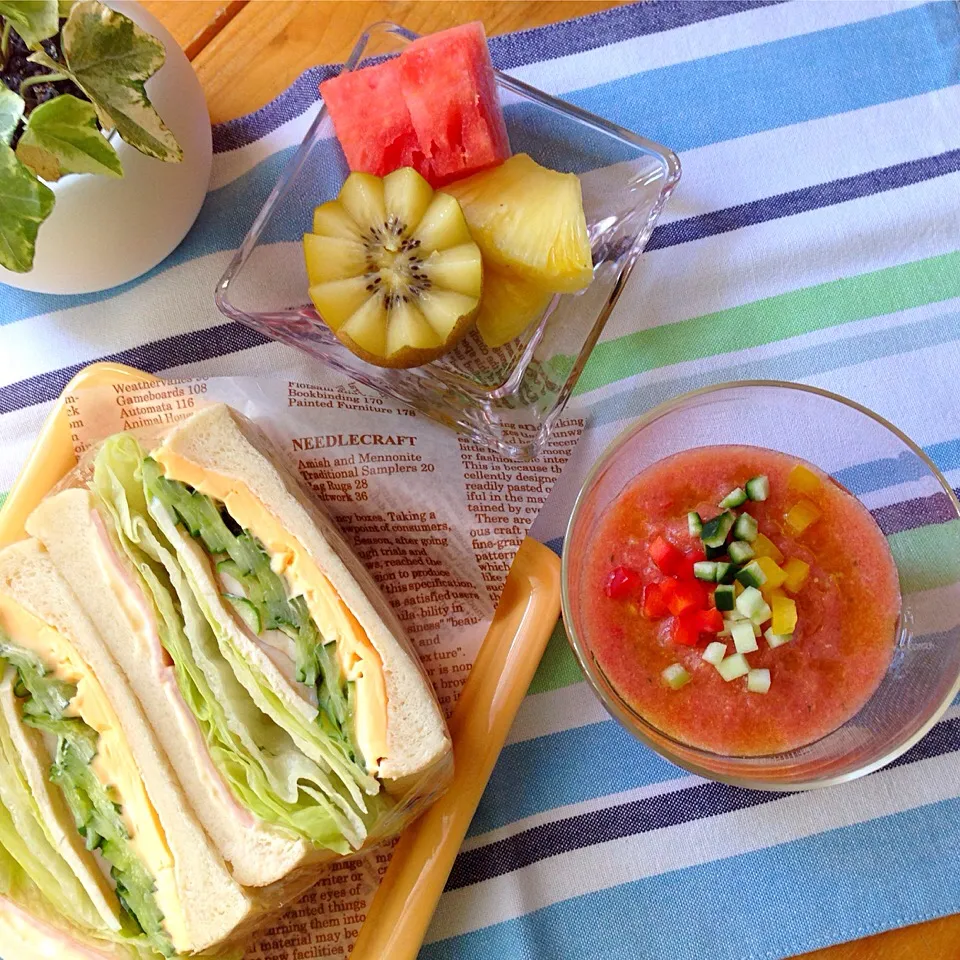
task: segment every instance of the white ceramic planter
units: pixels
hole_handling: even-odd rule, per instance
[[[186,56],[164,26],[137,2],[110,0],[107,4],[123,13],[165,44],[166,63],[146,85],[152,102],[179,142],[185,155],[181,164],[166,163],[145,156],[115,137],[113,141],[123,165],[124,178],[116,179],[90,175],[70,175],[50,185],[57,197],[54,212],[40,228],[33,271],[21,275],[0,267],[0,282],[25,290],[57,294],[91,293],[133,280],[156,265],[178,246],[198,216],[209,182],[212,157],[211,127],[203,91]]]

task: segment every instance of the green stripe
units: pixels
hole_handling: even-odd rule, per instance
[[[575,390],[578,395],[639,373],[687,361],[738,351],[863,319],[888,314],[960,296],[960,252],[955,252],[805,288],[690,319],[632,333],[596,345]]]
[[[891,535],[888,540],[900,572],[901,586],[904,595],[960,583],[960,519],[946,523],[929,525]],[[529,694],[541,693],[569,686],[582,681],[583,675],[568,642],[562,621],[559,621],[551,637],[538,670],[529,688]]]
[[[888,540],[900,572],[901,588],[904,594],[908,594],[960,583],[960,519],[946,523],[931,525],[891,535]]]
[[[8,492],[0,492],[0,508],[1,510],[8,496]]]
[[[562,620],[558,620],[537,671],[530,685],[528,694],[541,693],[568,686],[583,680],[583,675],[569,645]]]

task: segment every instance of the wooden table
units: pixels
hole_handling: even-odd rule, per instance
[[[259,108],[287,87],[303,70],[316,64],[344,61],[363,27],[380,20],[393,20],[419,32],[429,32],[477,19],[484,21],[488,35],[532,27],[601,10],[617,4],[600,0],[450,0],[444,2],[396,0],[299,0],[146,0],[145,5],[166,24],[193,62],[206,94],[213,123],[231,119]],[[807,954],[802,960],[957,960],[960,956],[960,914]]]

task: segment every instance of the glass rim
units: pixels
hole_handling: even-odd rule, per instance
[[[565,631],[584,678],[609,714],[635,738],[675,765],[703,778],[749,789],[789,793],[846,783],[885,767],[919,742],[940,719],[960,692],[960,669],[946,694],[919,728],[875,760],[839,774],[791,782],[770,780],[763,777],[715,771],[693,759],[678,755],[670,746],[652,738],[640,724],[644,724],[660,736],[700,755],[712,755],[708,751],[677,741],[631,709],[623,698],[613,690],[611,683],[601,681],[570,614],[571,609],[569,555],[566,548],[585,501],[600,474],[632,437],[678,407],[696,398],[731,389],[773,388],[809,394],[839,403],[866,416],[893,434],[922,461],[948,498],[955,518],[960,520],[960,501],[945,477],[925,451],[897,426],[862,404],[831,391],[809,385],[779,380],[752,379],[714,384],[681,394],[657,405],[633,420],[611,440],[591,467],[578,493],[566,527],[561,560],[561,606]],[[741,759],[729,755],[715,754],[720,759]]]

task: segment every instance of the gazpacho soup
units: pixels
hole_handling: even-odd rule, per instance
[[[779,452],[751,446],[712,446],[692,449],[661,460],[640,473],[607,508],[591,540],[582,583],[585,642],[609,682],[631,708],[661,732],[694,747],[729,756],[757,756],[793,750],[827,735],[856,713],[879,686],[894,652],[900,609],[898,573],[885,538],[865,506],[815,466]]]

